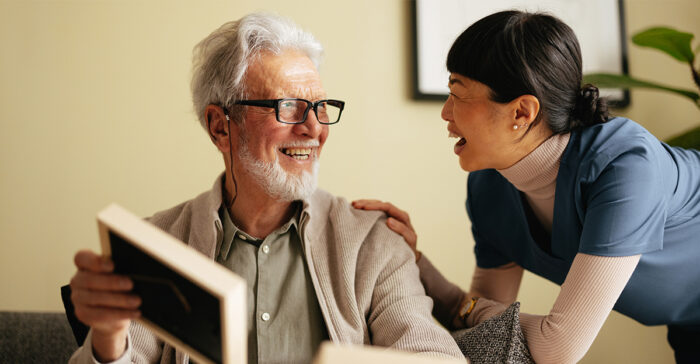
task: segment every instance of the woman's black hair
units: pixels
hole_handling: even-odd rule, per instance
[[[533,95],[539,100],[540,110],[535,123],[544,118],[555,134],[566,133],[578,127],[604,123],[609,119],[606,99],[600,98],[596,87],[589,84],[582,86],[582,58],[579,44],[573,30],[559,19],[550,15],[509,10],[486,16],[469,27],[456,39],[449,52],[447,59],[448,72],[459,74],[487,85],[492,90],[491,99],[504,104],[522,95]]]

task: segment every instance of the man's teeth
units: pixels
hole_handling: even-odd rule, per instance
[[[308,159],[311,153],[312,149],[310,148],[286,148],[282,150],[286,154],[298,160],[304,160]]]
[[[449,137],[452,138],[460,138],[462,137],[457,134],[453,132],[449,132]]]

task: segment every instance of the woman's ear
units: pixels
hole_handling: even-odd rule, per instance
[[[540,107],[539,101],[536,96],[530,95],[522,95],[512,101],[512,103],[515,109],[515,120],[517,125],[529,125],[536,120]]]
[[[212,141],[221,152],[228,152],[229,144],[229,128],[233,123],[229,122],[229,117],[225,112],[223,108],[217,105],[209,104],[205,109],[205,116],[207,123],[207,130]]]

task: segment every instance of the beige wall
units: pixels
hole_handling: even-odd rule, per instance
[[[466,175],[459,168],[443,122],[439,119],[440,103],[413,101],[410,97],[410,49],[408,1],[317,1],[300,6],[297,1],[268,0],[144,1],[129,0],[79,1],[1,1],[0,13],[0,310],[61,310],[58,287],[67,283],[73,273],[72,256],[80,248],[98,249],[94,215],[101,208],[113,200],[143,216],[179,202],[208,188],[222,167],[220,158],[195,120],[189,98],[189,71],[192,46],[220,24],[254,10],[271,10],[290,17],[315,34],[327,48],[322,74],[328,95],[348,101],[342,124],[334,126],[324,152],[320,184],[326,189],[349,198],[373,197],[389,200],[411,212],[421,248],[448,277],[466,288],[474,265],[468,221],[463,207]],[[671,362],[672,355],[665,341],[665,328],[647,328],[614,313],[583,362]],[[700,113],[688,102],[677,97],[642,91],[633,93],[633,105],[621,113],[632,116],[663,138],[698,123]],[[700,35],[700,3],[696,1],[627,0],[628,29],[632,32],[655,24],[672,24]],[[632,74],[692,88],[686,69],[651,51],[631,47],[630,60]],[[525,312],[547,313],[559,288],[539,278],[527,275],[520,294]]]

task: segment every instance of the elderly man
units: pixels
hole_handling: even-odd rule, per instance
[[[432,301],[425,296],[411,250],[386,226],[383,214],[352,209],[346,201],[315,188],[321,151],[329,135],[329,125],[339,122],[345,102],[327,97],[317,71],[322,47],[313,37],[285,19],[263,14],[253,14],[223,25],[196,46],[192,87],[195,111],[223,158],[226,172],[216,180],[212,189],[191,200],[149,218],[151,222],[248,280],[248,362],[309,362],[321,341],[329,339],[339,343],[371,344],[447,357],[463,357],[448,332],[434,323],[431,316]],[[130,319],[138,317],[139,298],[129,292],[133,283],[127,278],[112,274],[113,265],[90,251],[80,251],[74,259],[78,270],[71,282],[76,316],[92,328],[84,345],[73,355],[73,362],[187,362],[188,358]]]

